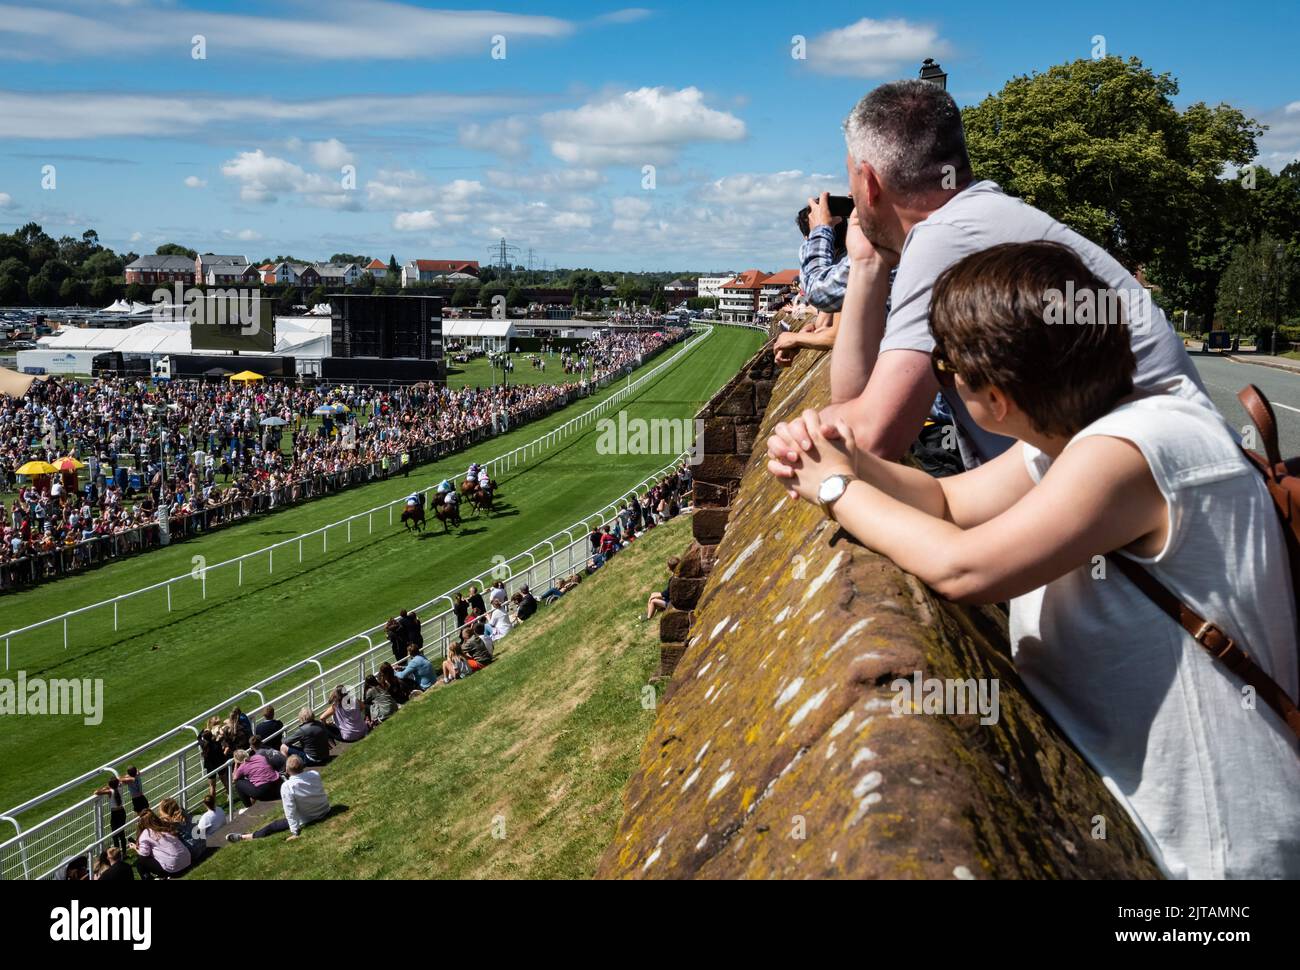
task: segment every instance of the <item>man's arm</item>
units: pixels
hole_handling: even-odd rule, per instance
[[[890,266],[875,255],[870,258],[854,259],[850,266],[847,287],[831,359],[830,378],[831,400],[836,404],[848,401],[860,395],[866,388],[876,362],[885,328]]]
[[[939,388],[933,375],[928,354],[910,350],[895,350],[881,354],[875,363],[865,388],[860,394],[845,403],[834,405],[821,413],[823,427],[832,426],[837,418],[842,418],[853,428],[859,447],[879,457],[892,461],[900,460],[920,432]],[[839,353],[847,329],[843,324],[833,354]]]
[[[800,249],[800,277],[801,287],[809,303],[821,310],[837,310],[843,301],[849,266],[846,260],[834,261],[834,231],[830,222],[813,227]]]
[[[282,806],[292,835],[298,835],[302,827],[302,822],[294,796],[294,779],[288,779],[282,787]]]

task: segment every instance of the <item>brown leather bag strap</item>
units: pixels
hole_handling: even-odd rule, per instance
[[[1249,384],[1238,393],[1238,398],[1249,416],[1259,430],[1262,444],[1270,469],[1277,468],[1282,462],[1279,445],[1276,418],[1270,402],[1255,385]]]
[[[1194,611],[1170,591],[1142,566],[1119,554],[1111,554],[1106,557],[1145,595],[1163,612],[1177,623],[1212,656],[1254,689],[1257,695],[1276,711],[1300,741],[1300,711],[1287,693],[1242,650],[1226,632]]]

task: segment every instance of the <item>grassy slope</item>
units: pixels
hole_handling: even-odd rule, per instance
[[[307,549],[302,567],[289,554],[278,555],[274,577],[246,563],[244,588],[236,587],[234,571],[208,576],[208,601],[201,601],[197,582],[187,596],[177,587],[170,615],[162,593],[122,606],[120,632],[113,633],[111,610],[73,621],[70,648],[65,654],[58,628],[13,641],[13,668],[48,677],[97,677],[105,680],[105,714],[101,726],[85,726],[77,717],[11,718],[0,738],[0,804],[12,805],[154,736],[283,666],[439,593],[490,566],[494,555],[510,556],[586,514],[664,465],[667,456],[597,456],[595,430],[507,476],[503,484],[506,512],[488,521],[469,522],[463,533],[417,540],[377,518],[373,536],[356,526],[349,546],[341,529],[331,535],[329,555]],[[500,439],[399,480],[367,486],[0,601],[0,627],[9,628],[189,571],[192,555],[203,554],[213,563],[397,498],[450,472],[461,473],[471,457],[492,457],[592,405],[590,398],[568,413],[515,431],[510,442]],[[751,332],[719,327],[709,341],[643,390],[626,408],[630,417],[689,417],[748,358],[762,338]]]
[[[685,517],[649,533],[569,595],[506,638],[499,660],[482,673],[417,700],[324,771],[332,803],[348,807],[290,843],[281,836],[220,850],[194,872],[197,878],[589,878],[617,823],[622,791],[653,718],[640,699],[657,662],[657,624],[639,622],[647,590],[662,586],[665,560],[689,541],[689,520]]]

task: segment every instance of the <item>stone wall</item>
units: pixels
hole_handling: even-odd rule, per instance
[[[664,667],[675,671],[624,798],[624,816],[598,870],[601,877],[1148,878],[1158,874],[1132,824],[1098,779],[1024,691],[1006,654],[1005,616],[995,608],[960,607],[939,599],[921,583],[856,543],[812,506],[791,501],[765,471],[763,442],[778,417],[826,404],[827,360],[807,351],[775,383],[770,351],[764,350],[705,408],[706,459],[696,470],[695,538],[670,595],[681,606],[663,619]],[[999,685],[997,722],[982,725],[978,713],[952,716],[895,710],[892,682],[924,678],[975,678]]]
[[[683,555],[676,575],[669,583],[669,600],[673,605],[660,620],[661,659],[659,675],[670,677],[684,651],[695,609],[715,560],[716,549],[725,532],[732,506],[740,490],[741,479],[752,453],[777,375],[770,342],[696,415],[703,423],[703,461],[693,468],[695,510],[692,522],[693,541]]]

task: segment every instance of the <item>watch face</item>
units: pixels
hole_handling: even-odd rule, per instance
[[[846,486],[845,479],[841,476],[837,475],[824,480],[819,487],[819,501],[826,503],[833,502],[843,494]]]

